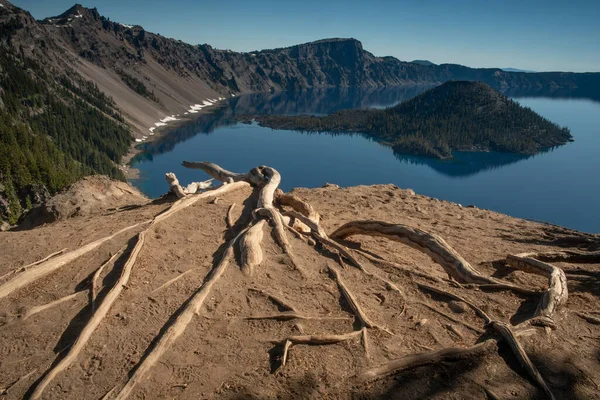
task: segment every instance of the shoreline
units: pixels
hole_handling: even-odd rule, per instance
[[[204,104],[202,105],[199,104],[191,105],[189,110],[187,110],[182,114],[175,114],[171,116],[166,116],[165,118],[154,123],[154,127],[149,128],[150,134],[141,138],[134,138],[127,153],[123,155],[118,166],[125,176],[127,182],[130,186],[135,187],[130,180],[139,178],[139,169],[131,167],[131,161],[136,155],[140,154],[144,150],[137,148],[138,145],[151,142],[160,137],[167,135],[175,129],[188,122],[193,121],[213,111],[216,107],[210,106],[220,106],[229,98],[220,97],[213,101],[208,101],[211,99],[201,100]]]

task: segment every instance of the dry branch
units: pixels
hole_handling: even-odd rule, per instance
[[[241,263],[241,269],[244,274],[248,276],[252,275],[255,267],[261,263],[263,259],[263,253],[261,248],[261,244],[263,237],[263,228],[266,220],[260,220],[248,230],[246,232],[240,239]]]
[[[175,175],[175,174],[170,172],[165,174],[165,178],[170,187],[170,190],[180,199],[186,196],[186,194]]]
[[[78,337],[68,351],[64,358],[53,367],[46,374],[36,387],[30,398],[35,399],[40,398],[44,390],[53,379],[61,372],[68,368],[77,357],[95,330],[106,315],[113,304],[117,299],[125,286],[129,280],[133,266],[143,246],[145,237],[145,231],[138,233],[138,240],[127,261],[122,271],[119,279],[103,300],[97,310],[84,327]]]
[[[521,364],[535,381],[539,384],[550,399],[554,400],[554,395],[539,372],[526,353],[524,349],[518,341],[514,333],[508,324],[498,321],[494,321],[489,325],[495,330],[502,335],[502,336],[509,344],[515,355]]]
[[[264,315],[258,315],[254,316],[244,317],[244,319],[249,320],[270,320],[287,321],[296,319],[309,320],[347,320],[350,318],[343,316],[339,317],[329,316],[308,316],[296,313],[297,312],[283,312],[285,313],[280,313]]]
[[[72,294],[42,305],[33,307],[26,311],[20,315],[18,321],[24,321],[28,319],[34,315],[53,307],[67,301],[71,300],[75,298],[79,295],[87,291],[79,291]]]

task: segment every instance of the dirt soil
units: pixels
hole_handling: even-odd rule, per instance
[[[346,334],[360,327],[327,267],[340,265],[337,254],[290,235],[295,257],[307,274],[305,278],[294,268],[266,229],[262,246],[265,258],[252,277],[241,274],[238,261],[231,263],[181,337],[151,369],[131,395],[131,399],[296,399],[307,398],[488,399],[542,399],[545,395],[501,341],[499,349],[483,357],[423,366],[364,383],[353,378],[363,370],[405,355],[474,344],[482,335],[426,307],[442,311],[455,319],[484,330],[483,323],[472,310],[460,310],[446,298],[419,289],[415,282],[424,282],[457,293],[484,309],[492,318],[516,324],[532,316],[539,298],[502,291],[486,291],[436,283],[391,266],[376,265],[359,255],[360,260],[396,284],[405,296],[386,289],[381,281],[346,263],[340,274],[371,319],[394,334],[374,329],[369,331],[369,357],[359,339],[324,346],[292,345],[286,366],[280,367],[281,345],[272,344],[294,334]],[[216,204],[203,199],[149,230],[127,286],[71,366],[56,376],[41,397],[47,399],[100,399],[116,386],[119,391],[162,329],[208,275],[233,232],[249,220],[257,198],[250,188],[225,194]],[[511,269],[496,261],[514,253],[582,248],[593,251],[600,237],[429,198],[389,185],[342,188],[296,189],[293,193],[310,202],[322,217],[322,227],[329,233],[350,220],[371,219],[410,225],[440,235],[472,265],[485,274],[528,287],[545,288],[547,279]],[[0,398],[14,399],[27,398],[48,369],[65,355],[91,316],[90,291],[92,276],[101,264],[129,243],[130,250],[141,227],[123,233],[99,247],[0,300]],[[596,399],[600,397],[600,328],[577,316],[575,310],[598,316],[600,300],[600,264],[555,264],[568,272],[569,303],[555,317],[556,329],[521,338],[523,346],[558,399]],[[0,232],[0,286],[15,275],[10,273],[64,248],[71,250],[153,216],[168,208],[173,200],[167,197],[133,209],[108,210],[123,204],[107,205],[100,214],[79,215],[29,230]],[[408,269],[446,280],[444,270],[426,255],[404,245],[381,238],[355,236],[346,245],[371,252]],[[284,298],[301,314],[321,319],[279,321],[244,319],[248,317],[282,312],[277,304],[253,289],[260,289]],[[117,280],[128,256],[127,251],[102,271],[100,302]],[[81,294],[22,320],[25,311],[75,293]],[[235,226],[229,229],[225,218],[232,202],[237,204],[233,211]],[[162,286],[186,271],[184,278]]]

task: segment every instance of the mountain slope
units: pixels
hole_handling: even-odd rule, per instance
[[[302,115],[298,116],[257,116],[260,125],[278,129],[290,129],[307,131],[354,132],[366,134],[402,153],[424,155],[445,158],[451,157],[453,150],[499,151],[532,154],[546,148],[563,144],[571,140],[571,136],[567,128],[562,128],[504,96],[484,83],[463,81],[449,81],[410,100],[384,110],[366,109],[343,110],[324,117]]]

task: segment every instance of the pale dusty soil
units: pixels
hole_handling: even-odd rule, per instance
[[[420,291],[414,281],[424,280],[388,267],[383,273],[404,291],[408,304],[398,294],[386,290],[381,282],[348,265],[342,275],[371,319],[392,331],[394,336],[375,330],[369,331],[371,359],[367,359],[360,340],[324,346],[292,346],[286,366],[274,372],[279,352],[270,341],[297,334],[347,333],[358,327],[338,288],[327,272],[327,265],[337,265],[337,256],[290,236],[297,260],[309,275],[304,279],[289,263],[266,229],[263,244],[265,259],[251,278],[241,274],[237,262],[232,263],[209,295],[199,315],[193,319],[183,335],[133,391],[132,399],[246,399],[354,398],[443,399],[487,399],[483,386],[494,391],[501,399],[543,399],[543,392],[531,381],[505,346],[485,358],[425,366],[361,385],[351,378],[368,366],[377,365],[403,355],[452,346],[465,346],[475,343],[479,335],[415,303],[419,300],[482,329],[483,323],[470,311],[456,315],[448,308],[447,299]],[[249,189],[226,194],[216,205],[205,199],[164,221],[147,234],[145,245],[133,269],[130,282],[72,366],[57,376],[46,390],[44,399],[99,399],[116,385],[120,388],[163,326],[198,288],[233,234],[224,221],[229,205],[236,202],[234,231],[249,219],[256,200]],[[483,272],[515,283],[543,288],[546,280],[490,263],[511,254],[527,251],[551,251],[579,239],[600,242],[599,236],[585,236],[568,230],[411,194],[392,185],[346,188],[298,189],[294,192],[310,202],[322,215],[322,225],[328,233],[349,220],[372,219],[411,225],[440,235],[468,261]],[[135,236],[135,230],[123,234],[90,253],[0,300],[0,371],[0,389],[10,385],[29,372],[36,371],[10,388],[6,398],[22,398],[72,343],[90,316],[88,292],[90,277],[100,265]],[[579,318],[572,311],[598,312],[600,301],[600,265],[582,263],[580,275],[569,275],[569,305],[558,314],[556,330],[521,339],[525,347],[558,398],[589,399],[600,398],[600,328]],[[168,207],[168,202],[158,201],[134,210],[90,216],[79,216],[27,231],[0,232],[0,276],[65,247],[72,249],[154,215]],[[521,297],[509,292],[484,292],[473,289],[459,290],[448,285],[444,288],[461,294],[498,319],[516,324],[532,315],[538,298]],[[350,240],[386,259],[446,279],[443,269],[422,253],[395,242],[358,236]],[[305,315],[348,318],[339,320],[247,321],[243,317],[278,312],[276,305],[248,288],[259,288],[284,297]],[[6,324],[22,311],[54,300],[81,290],[82,295],[23,321]],[[126,257],[121,257],[103,273],[104,296],[120,273]],[[188,270],[194,270],[166,288],[153,292],[165,282]],[[450,322],[464,335],[463,339],[446,329]],[[569,270],[575,265],[557,264]]]

